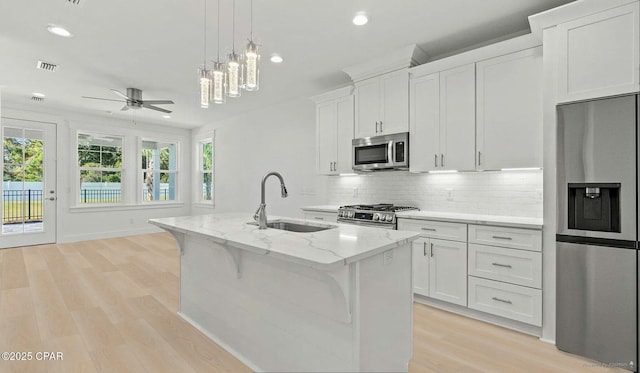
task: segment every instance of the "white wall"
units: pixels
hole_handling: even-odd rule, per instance
[[[56,123],[57,149],[57,242],[69,242],[160,231],[146,222],[149,218],[185,215],[190,215],[191,188],[189,188],[191,175],[191,130],[160,125],[129,121],[51,109],[34,110],[29,108],[3,103],[2,116],[7,117]],[[76,130],[84,130],[125,136],[125,142],[123,182],[128,190],[134,193],[138,191],[138,141],[140,137],[148,137],[156,139],[176,140],[180,142],[178,157],[179,167],[178,184],[181,188],[179,200],[169,205],[147,205],[137,204],[135,195],[130,195],[120,207],[77,207],[75,197],[78,178],[76,163]]]
[[[541,170],[529,171],[465,172],[450,174],[413,174],[406,172],[379,172],[365,175],[330,177],[328,181],[328,204],[379,203],[391,203],[418,207],[422,210],[464,213],[542,218],[543,179]]]
[[[194,214],[217,212],[245,211],[249,220],[260,203],[260,183],[263,175],[270,171],[276,171],[282,174],[289,192],[289,198],[281,199],[279,183],[275,177],[269,178],[266,188],[267,215],[302,217],[300,206],[314,205],[326,202],[326,178],[316,174],[315,104],[307,98],[292,101],[261,110],[246,113],[238,117],[219,123],[207,125],[193,132],[193,142],[197,143],[201,138],[210,136],[215,129],[214,168],[214,206],[195,203],[192,210]]]

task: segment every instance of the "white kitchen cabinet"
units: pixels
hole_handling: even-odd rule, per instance
[[[314,220],[318,221],[327,222],[337,222],[337,212],[329,212],[315,211],[305,210],[303,214],[304,214],[304,219]]]
[[[413,271],[413,293],[425,296],[429,296],[429,257],[427,251],[427,247],[429,244],[429,238],[419,238],[412,242],[413,258],[413,265],[412,263]]]
[[[413,79],[411,83],[411,103],[410,170],[414,172],[421,172],[439,170],[475,170],[475,64],[468,64],[460,67],[434,74]]]
[[[481,61],[476,64],[476,123],[477,127],[476,142],[476,170],[499,170],[505,168],[523,168],[542,167],[542,47],[537,47]]]
[[[439,164],[442,170],[475,170],[475,64],[469,64],[440,73],[440,155]]]
[[[356,82],[355,93],[355,137],[360,138],[404,132],[408,132],[409,122],[409,81],[408,68]]]
[[[421,237],[413,243],[413,259],[414,293],[456,304],[466,306],[467,294],[467,225],[459,223],[404,219],[398,219],[398,230],[403,230],[420,232]]]
[[[638,2],[632,3],[559,24],[557,28],[558,42],[558,75],[557,98],[558,102],[568,102],[640,91],[640,33],[639,22],[640,6]]]
[[[436,73],[411,80],[410,89],[410,162],[409,164],[411,172],[424,172],[438,169],[438,155],[440,152],[440,76]]]
[[[317,170],[318,174],[331,175],[352,172],[352,168],[351,141],[353,137],[354,119],[354,103],[352,94],[347,96],[339,97],[324,101],[317,101],[316,108]],[[339,90],[341,93],[350,92],[350,88]]]
[[[429,296],[433,298],[464,306],[468,305],[467,304],[467,243],[435,239],[430,239],[427,250],[429,257]]]

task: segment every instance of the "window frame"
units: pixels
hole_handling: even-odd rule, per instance
[[[215,172],[215,140],[213,135],[201,138],[197,142],[197,147],[196,154],[197,152],[196,173],[196,203],[208,206],[215,205],[215,178],[214,180]],[[204,199],[203,186],[202,182],[206,173],[211,174],[211,200]],[[204,170],[204,161],[203,163],[204,155],[204,144],[211,143],[212,150],[211,153],[211,170]]]
[[[136,199],[138,205],[169,204],[181,203],[182,199],[182,189],[179,181],[180,169],[180,148],[181,144],[179,140],[173,140],[140,136],[138,140],[137,164]],[[143,178],[148,169],[142,169],[142,151],[146,148],[142,147],[144,142],[151,142],[171,144],[175,145],[175,170],[159,170],[160,173],[168,173],[174,175],[174,187],[175,191],[173,200],[169,199],[165,200],[160,199],[156,200],[145,200],[145,199],[141,192],[144,190],[144,185]]]
[[[84,208],[107,207],[120,207],[126,203],[127,191],[125,187],[126,183],[126,146],[126,136],[121,134],[102,132],[101,131],[77,129],[74,136],[75,150],[74,162],[75,168],[76,178],[79,182],[74,183],[75,195],[75,207]],[[117,138],[121,140],[121,168],[97,167],[84,167],[80,165],[79,150],[79,135],[91,135]],[[120,200],[116,202],[90,203],[83,203],[81,198],[82,184],[81,179],[82,171],[116,172],[120,172]]]

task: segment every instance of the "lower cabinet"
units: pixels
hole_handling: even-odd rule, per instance
[[[537,289],[469,276],[469,308],[489,313],[530,324],[537,326],[542,326],[542,291]]]
[[[531,229],[400,218],[398,222],[398,230],[403,230],[420,232],[420,237],[413,242],[413,290],[415,294],[466,307],[475,310],[536,326],[542,326],[542,233],[540,229]]]

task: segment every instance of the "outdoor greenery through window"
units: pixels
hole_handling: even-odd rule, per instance
[[[94,204],[117,203],[122,202],[122,164],[123,138],[115,136],[86,133],[78,133],[78,160],[80,171],[80,189],[79,202],[82,204]]]
[[[177,144],[169,142],[160,142],[147,140],[143,140],[142,145],[141,158],[142,162],[141,166],[142,170],[142,201],[172,201],[176,200],[176,184],[177,162]]]
[[[202,201],[213,201],[213,141],[210,139],[200,142],[199,146],[201,162],[200,163],[200,179],[202,187],[201,194]]]

